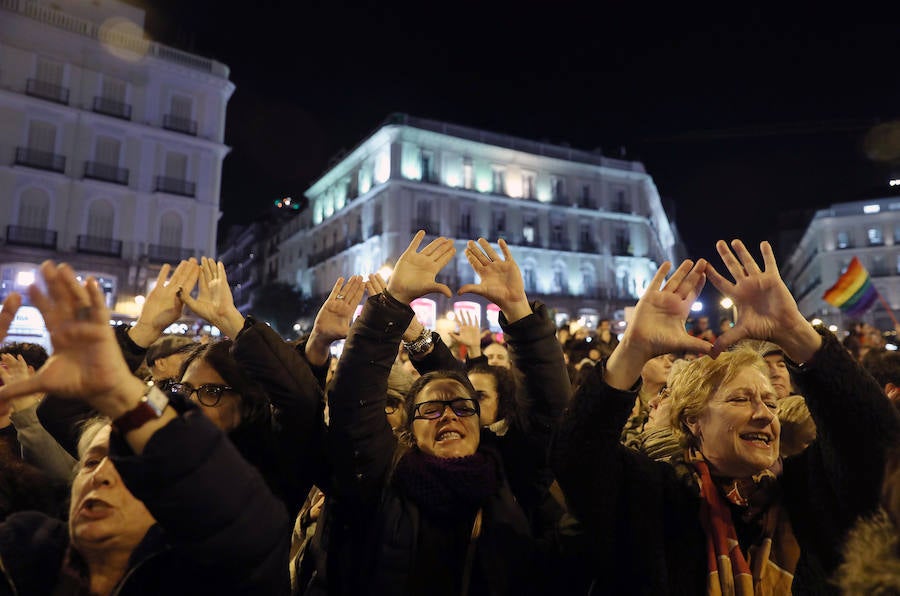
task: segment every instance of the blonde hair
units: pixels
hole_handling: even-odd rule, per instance
[[[765,361],[757,351],[746,347],[739,347],[734,350],[722,353],[715,359],[705,356],[689,362],[684,366],[671,374],[668,387],[672,402],[670,413],[670,421],[674,435],[683,447],[699,448],[699,439],[689,430],[687,419],[699,417],[705,410],[710,400],[722,385],[732,380],[742,370],[748,367],[755,368],[769,378],[768,368]]]

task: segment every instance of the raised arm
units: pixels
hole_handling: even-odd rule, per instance
[[[287,561],[289,526],[286,514],[257,471],[241,457],[227,438],[192,404],[181,404],[185,411],[181,416],[160,392],[152,396],[158,412],[122,430],[126,415],[137,410],[148,392],[146,386],[130,372],[115,340],[103,294],[93,277],[83,285],[77,281],[71,267],[45,262],[40,268],[48,290],[46,295],[33,286],[29,289],[32,302],[41,311],[51,337],[53,354],[35,375],[0,387],[0,401],[36,392],[51,392],[61,398],[85,401],[95,410],[113,421],[110,456],[127,487],[138,499],[142,500],[176,547],[184,547],[184,555],[206,565],[211,560],[224,581],[246,590],[270,590],[288,581],[282,565]]]
[[[451,239],[437,238],[419,252],[424,233],[420,230],[398,260],[386,291],[369,298],[360,316],[351,328],[328,395],[330,416],[329,451],[334,460],[336,493],[347,501],[367,506],[377,505],[396,443],[384,412],[388,378],[402,334],[415,316],[408,302],[435,290],[450,296],[449,288],[435,282],[435,276],[452,258],[455,251]]]

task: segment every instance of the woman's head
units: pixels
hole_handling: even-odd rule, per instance
[[[216,342],[199,345],[190,353],[182,365],[179,383],[174,388],[200,405],[202,412],[224,431],[229,432],[239,427],[249,426],[268,421],[269,415],[269,402],[261,388],[249,379],[230,352],[232,343],[229,339]]]
[[[671,417],[673,429],[683,445],[699,450],[718,476],[745,477],[761,472],[774,464],[779,455],[780,424],[777,415],[777,397],[772,386],[765,361],[752,349],[740,348],[723,354],[716,359],[702,357],[686,366],[671,377],[669,388],[672,402]]]
[[[415,381],[410,389],[405,402],[406,414],[406,432],[413,446],[424,453],[438,457],[450,458],[474,455],[480,443],[480,408],[476,391],[465,375],[452,371],[439,371],[426,374]]]
[[[468,377],[478,396],[481,412],[480,417],[482,426],[487,426],[510,416],[514,407],[516,394],[519,389],[519,383],[513,369],[488,365],[478,365],[468,372]]]

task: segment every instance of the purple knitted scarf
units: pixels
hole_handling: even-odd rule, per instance
[[[428,515],[457,518],[471,516],[483,503],[487,497],[496,492],[499,482],[497,466],[493,458],[481,452],[477,452],[473,455],[457,458],[441,458],[425,454],[415,448],[403,456],[397,465],[395,472],[395,480],[402,491],[406,495]]]

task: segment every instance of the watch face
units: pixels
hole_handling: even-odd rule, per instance
[[[151,388],[146,397],[146,403],[156,412],[157,416],[161,416],[169,402],[169,399],[164,392],[155,386]]]

